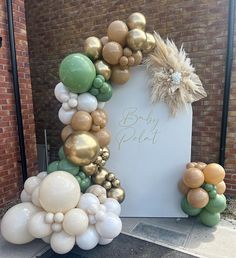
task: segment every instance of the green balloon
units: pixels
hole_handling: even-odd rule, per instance
[[[212,227],[218,224],[220,220],[220,213],[212,213],[205,209],[203,209],[199,216],[201,223],[207,226]]]
[[[91,184],[91,178],[85,174],[85,173],[81,171],[82,172],[78,172],[80,173],[75,177],[80,185],[81,191],[82,192],[84,193],[87,189],[90,185],[91,187],[92,182]]]
[[[59,161],[55,161],[51,162],[48,166],[47,171],[48,174],[54,172],[54,171],[58,171],[58,169]]]
[[[61,63],[60,66],[59,71],[59,75],[60,79],[66,87],[68,87],[72,92],[77,93],[83,93],[87,91],[91,88],[93,82],[96,75],[96,72],[95,67],[91,60],[86,56],[82,54],[78,53],[74,53],[76,54],[71,54],[64,58]]]
[[[68,172],[69,173],[75,176],[76,175],[80,172],[79,171],[80,167],[76,165],[75,165],[68,160],[66,159],[64,159],[60,161],[58,167],[59,170]]]
[[[205,206],[206,210],[207,210],[212,213],[220,213],[224,211],[226,207],[226,198],[222,195],[217,194],[215,198],[210,199],[206,207]]]
[[[66,158],[66,155],[65,157],[63,146],[61,146],[58,152],[59,159],[61,160]]]
[[[209,192],[213,190],[214,190],[214,185],[210,184],[206,184],[202,187],[208,192]]]
[[[212,189],[209,193],[208,191],[208,194],[211,199],[216,197],[217,193],[217,191],[213,189],[213,191]]]
[[[181,202],[181,207],[184,212],[188,215],[190,216],[194,216],[198,215],[201,211],[203,209],[199,208],[195,208],[191,206],[188,202],[186,197],[183,197],[182,201]]]

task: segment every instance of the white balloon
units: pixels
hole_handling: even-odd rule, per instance
[[[97,197],[94,195],[90,193],[86,193],[82,195],[77,206],[77,207],[82,209],[87,212],[89,210],[90,206],[96,204],[94,205],[99,205],[100,203]]]
[[[48,212],[45,217],[45,222],[48,224],[52,224],[54,220],[54,214],[50,212]]]
[[[29,194],[24,190],[21,192],[20,198],[22,202],[31,202],[31,195]]]
[[[114,240],[112,239],[107,239],[100,237],[99,241],[99,245],[106,245],[112,242]]]
[[[112,198],[107,198],[103,204],[106,208],[107,212],[111,212],[117,215],[118,216],[120,215],[121,211],[121,207],[120,203],[116,200]]]
[[[77,107],[78,103],[77,99],[71,98],[70,100],[69,98],[68,105],[72,108],[73,108]]]
[[[39,194],[39,199],[42,206],[46,211],[55,213],[60,212],[64,213],[73,208],[77,205],[80,198],[80,187],[78,181],[69,173],[62,171],[58,171],[51,173],[44,179],[40,185]]]
[[[41,208],[42,207],[39,201],[39,187],[40,186],[36,187],[32,194],[31,199],[32,197],[32,203],[37,206]]]
[[[51,225],[46,223],[45,221],[45,217],[46,213],[44,210],[33,215],[29,221],[28,225],[28,229],[31,235],[35,237],[36,238],[42,238],[47,236],[51,234],[52,232]]]
[[[103,109],[105,105],[106,102],[98,102],[98,108]]]
[[[34,238],[29,232],[27,226],[28,223],[30,219],[36,212],[40,211],[40,209],[29,202],[25,202],[16,205],[9,209],[5,214],[2,219],[1,224],[1,233],[5,240],[6,240],[11,243],[18,244],[24,244],[29,242],[33,240]]]
[[[54,221],[57,223],[62,223],[64,219],[64,214],[60,212],[59,212],[55,214],[54,217]]]
[[[100,211],[97,212],[95,216],[96,222],[99,221],[103,221],[106,217],[106,213],[105,212],[100,210]]]
[[[24,189],[27,193],[31,195],[36,187],[41,183],[41,179],[40,178],[36,176],[31,176],[33,177],[29,177],[25,182],[24,185]]]
[[[77,109],[80,110],[85,111],[90,113],[96,110],[98,105],[97,99],[92,94],[88,93],[83,93],[78,96],[78,104]]]
[[[71,235],[80,235],[84,233],[88,227],[88,223],[89,223],[87,214],[81,209],[77,208],[73,208],[75,209],[72,209],[66,213],[63,222],[63,228],[65,232]]]
[[[91,225],[96,224],[96,220],[94,215],[90,215],[88,216],[89,220],[89,224],[93,224]]]
[[[51,235],[47,236],[42,238],[42,239],[45,243],[49,244],[50,242]]]
[[[112,239],[119,235],[122,229],[122,223],[119,217],[113,213],[109,213],[109,211],[106,215],[106,218],[102,221],[97,221],[96,225],[96,229],[98,233],[99,233],[101,237],[109,239]]]
[[[61,94],[65,94],[68,95],[69,93],[68,89],[66,88],[62,82],[61,82],[57,84],[54,90],[54,94],[57,100],[62,103],[63,101],[61,98]]]
[[[59,110],[58,115],[59,119],[62,123],[66,125],[70,124],[72,117],[76,111],[76,109],[72,109],[68,111],[66,111],[61,107]]]
[[[68,102],[69,98],[69,95],[66,93],[61,93],[59,97],[63,103]]]
[[[68,103],[69,102],[65,102],[62,104],[62,108],[66,111],[70,111],[71,109],[71,108]]]
[[[99,240],[99,236],[94,226],[90,225],[86,231],[81,235],[80,236],[76,236],[76,242],[79,247],[84,250],[88,250],[93,249],[97,245]]]
[[[47,176],[47,172],[45,171],[40,172],[38,175],[37,173],[37,177],[38,177],[42,180]]]
[[[61,232],[57,232],[52,234],[50,241],[51,247],[53,250],[55,252],[59,254],[64,254],[70,251],[73,247],[75,243],[75,237],[67,234],[66,232],[62,231]]]
[[[62,229],[62,224],[60,223],[53,223],[51,226],[53,232],[60,232]]]
[[[70,91],[69,95],[70,99],[74,98],[72,99],[77,99],[78,98],[78,94],[71,92]]]

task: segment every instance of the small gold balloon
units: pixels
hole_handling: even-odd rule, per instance
[[[84,51],[85,53],[89,58],[93,60],[97,60],[101,55],[102,49],[102,44],[100,40],[96,37],[90,37],[86,39],[84,43]]]
[[[120,181],[117,179],[116,179],[112,181],[112,185],[117,188],[120,187]]]
[[[127,44],[131,49],[136,51],[141,50],[144,45],[144,44],[146,40],[146,33],[139,29],[133,29],[128,32],[127,39]]]
[[[97,157],[99,152],[100,147],[96,138],[91,134],[87,132],[74,132],[67,138],[64,144],[64,152],[66,157],[73,163],[77,165],[81,165],[82,166],[87,165],[94,161]]]
[[[128,17],[127,24],[129,28],[129,29],[133,29],[137,28],[143,30],[145,30],[146,24],[146,19],[145,17],[142,13],[136,12],[132,14]]]
[[[113,173],[109,173],[106,178],[107,178],[108,181],[113,181],[115,179],[115,175]]]
[[[111,183],[112,182],[106,181],[101,185],[107,190],[111,189],[112,186]]]
[[[103,75],[102,76],[106,79],[104,80],[109,80],[111,76],[111,69],[109,65],[104,61],[103,60],[99,60],[95,62],[95,66],[97,74]]]
[[[144,44],[142,49],[143,51],[143,53],[149,53],[155,48],[156,44],[154,36],[150,33],[146,33],[146,40]]]
[[[101,156],[98,156],[96,160],[95,159],[94,163],[101,166],[101,164],[103,160]]]
[[[81,167],[83,171],[87,176],[91,176],[95,174],[98,170],[98,166],[96,164],[92,163],[89,164]]]
[[[110,155],[109,152],[104,152],[102,155],[103,160],[107,161],[108,160]]]
[[[141,64],[142,60],[142,52],[140,51],[136,51],[138,52],[135,52],[131,55],[133,56],[135,61],[134,64],[134,65],[138,65]]]
[[[120,186],[119,188],[111,188],[108,192],[107,194],[109,198],[113,198],[117,200],[119,203],[123,202],[123,201],[125,198],[125,193],[124,188],[123,190]]]
[[[108,171],[104,168],[100,168],[98,172],[94,175],[92,177],[93,182],[97,184],[102,185],[105,180],[106,180],[106,176],[108,175]]]

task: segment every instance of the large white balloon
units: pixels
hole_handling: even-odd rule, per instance
[[[32,197],[32,203],[37,206],[41,208],[42,207],[39,201],[39,187],[40,186],[36,187],[32,194],[31,199]]]
[[[25,202],[16,205],[9,209],[5,214],[2,219],[1,224],[1,233],[5,240],[12,243],[17,244],[24,244],[29,242],[33,240],[34,238],[29,232],[27,226],[28,223],[30,219],[36,212],[40,211],[40,209],[29,202]]]
[[[24,189],[27,193],[31,195],[37,186],[41,183],[41,179],[40,178],[36,176],[31,176],[33,177],[29,177],[25,182],[24,185]]]
[[[78,207],[82,209],[87,212],[88,212],[88,210],[91,206],[92,205],[99,205],[100,203],[97,197],[94,195],[90,193],[86,193],[82,195],[77,206]]]
[[[92,225],[90,225],[86,231],[81,235],[76,237],[76,242],[79,247],[84,250],[89,250],[95,248],[99,241],[99,235],[96,230],[94,226]]]
[[[68,101],[64,98],[62,97],[68,95],[68,100],[69,98],[69,90],[64,86],[65,85],[61,82],[57,84],[54,90],[54,94],[57,100],[62,103],[65,101]]]
[[[99,242],[100,245],[106,245],[112,242],[114,240],[112,239],[107,239],[100,237]]]
[[[48,236],[52,233],[51,225],[46,223],[45,220],[45,215],[47,214],[44,210],[33,215],[29,221],[28,225],[28,229],[31,235],[35,237],[36,238],[42,238]]]
[[[96,224],[96,229],[100,236],[107,239],[112,239],[119,235],[122,229],[122,223],[119,217],[113,213],[109,213],[109,211],[106,215],[106,218],[102,221],[98,221]]]
[[[77,109],[80,110],[85,111],[90,113],[96,110],[98,105],[97,99],[92,94],[88,93],[83,93],[78,96],[78,104]]]
[[[107,213],[108,212],[111,212],[117,215],[118,216],[120,215],[121,211],[121,207],[120,203],[116,200],[112,198],[107,198],[103,204],[106,208]]]
[[[45,171],[40,172],[38,175],[37,173],[37,177],[38,177],[42,180],[47,176],[47,172]]]
[[[72,209],[66,213],[63,222],[63,228],[65,231],[67,233],[71,235],[80,235],[84,233],[88,227],[88,217],[86,213],[81,209],[77,208],[73,208],[75,209]]]
[[[40,185],[39,192],[39,199],[42,206],[46,211],[55,213],[60,212],[64,213],[73,208],[77,206],[80,196],[80,187],[78,181],[69,173],[62,171],[57,171],[50,174],[44,179]]]
[[[31,195],[29,194],[24,190],[21,192],[20,198],[22,202],[31,202]]]
[[[66,232],[62,231],[61,232],[57,232],[52,234],[50,241],[51,247],[53,250],[55,252],[59,254],[64,254],[68,252],[74,247],[75,241],[75,237],[67,234]]]
[[[72,109],[68,111],[66,111],[61,107],[59,110],[58,115],[59,119],[62,123],[66,125],[70,124],[72,117],[76,111],[76,109]]]

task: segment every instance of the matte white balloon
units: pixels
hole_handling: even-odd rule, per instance
[[[21,192],[20,198],[22,202],[31,202],[31,195],[29,194],[24,190]]]
[[[100,203],[97,197],[94,195],[90,193],[86,193],[82,195],[77,206],[78,207],[82,209],[87,212],[87,210],[91,207],[89,206],[96,204],[94,205],[99,205]]]
[[[114,240],[112,239],[107,239],[100,237],[99,241],[99,245],[106,245],[112,242]]]
[[[59,254],[64,254],[70,251],[74,247],[75,241],[75,237],[67,234],[66,232],[62,231],[57,233],[57,232],[52,234],[50,241],[51,247],[53,250],[55,252]]]
[[[32,197],[32,203],[37,206],[41,208],[42,207],[39,201],[39,187],[40,186],[36,187],[32,194],[31,199]]]
[[[62,103],[63,102],[63,98],[62,100],[61,96],[63,94],[69,95],[69,91],[68,90],[61,81],[60,83],[57,84],[54,90],[54,94],[57,100]]]
[[[81,235],[76,237],[76,242],[79,247],[84,250],[89,250],[95,248],[98,243],[99,239],[99,235],[96,230],[94,226],[92,225],[90,225],[86,231]]]
[[[62,108],[66,111],[70,111],[71,109],[71,108],[68,103],[69,102],[65,102],[62,104]]]
[[[33,240],[34,238],[29,232],[27,226],[28,223],[30,219],[36,212],[40,211],[40,209],[29,202],[25,202],[16,205],[9,209],[5,214],[2,219],[1,224],[1,233],[5,240],[6,240],[11,243],[18,244],[24,244],[29,242]]]
[[[76,111],[76,109],[72,109],[68,111],[66,111],[61,107],[59,110],[58,115],[59,119],[62,123],[66,125],[70,124],[72,117]]]
[[[31,235],[35,237],[36,238],[42,238],[47,236],[51,234],[52,232],[51,225],[46,223],[45,221],[45,217],[46,213],[44,210],[33,215],[29,221],[28,225],[28,229]]]
[[[60,232],[62,229],[62,224],[60,223],[53,223],[51,226],[53,232]]]
[[[112,239],[119,235],[122,229],[122,223],[119,217],[113,213],[108,213],[107,212],[106,217],[103,221],[98,221],[96,224],[96,229],[98,233],[99,233],[101,237],[109,239]]]
[[[121,211],[121,207],[120,203],[116,200],[112,198],[107,198],[103,204],[106,208],[107,212],[111,212],[117,215],[118,216],[120,215]]]
[[[98,102],[98,108],[103,109],[105,107],[105,103],[107,102]]]
[[[73,209],[72,209],[66,213],[63,222],[63,228],[65,232],[71,235],[80,235],[84,233],[88,227],[88,223],[89,223],[87,214],[81,209],[77,208]]]
[[[41,179],[40,178],[36,176],[31,176],[33,177],[29,177],[25,182],[24,185],[24,189],[27,193],[31,195],[36,187],[41,183]]]
[[[92,94],[88,93],[83,93],[78,96],[78,104],[77,109],[80,110],[85,111],[90,113],[96,110],[98,105],[97,99]]]
[[[71,98],[70,100],[69,98],[68,105],[72,108],[76,108],[78,104],[78,103],[77,99]]]
[[[54,217],[54,221],[57,223],[62,223],[64,219],[64,214],[60,212],[59,212],[55,214]]]
[[[77,99],[78,98],[78,94],[71,92],[69,94],[70,99]]]
[[[40,185],[39,194],[39,199],[42,206],[46,211],[55,213],[60,212],[64,213],[73,208],[77,205],[80,198],[80,187],[78,181],[69,173],[62,171],[57,171],[50,174],[44,179]]]
[[[54,219],[54,214],[50,212],[48,212],[45,217],[45,222],[49,224],[53,223]]]
[[[69,95],[66,93],[61,93],[59,97],[63,103],[68,102],[69,98]]]
[[[42,180],[47,176],[47,172],[45,171],[40,172],[38,175],[37,173],[37,177],[38,177]]]

